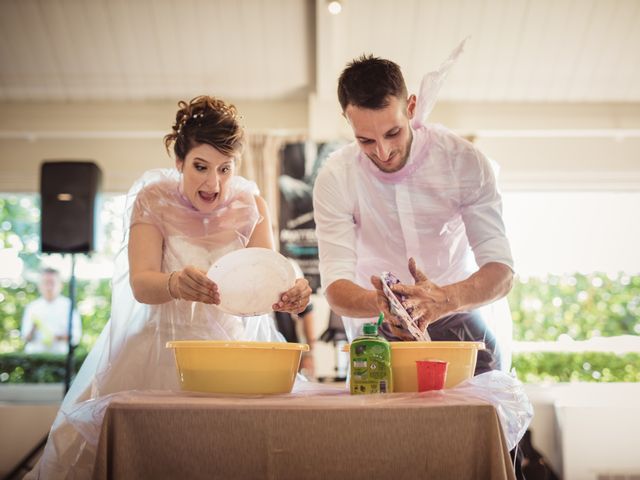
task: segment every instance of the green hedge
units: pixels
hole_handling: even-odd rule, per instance
[[[520,380],[526,383],[555,382],[640,382],[640,353],[631,353],[619,355],[612,353],[591,352],[577,353],[538,352],[514,354],[512,364]]]
[[[17,353],[10,353],[0,354],[0,381],[3,383],[48,383],[63,382],[65,378],[66,355],[42,354],[27,354],[19,352]],[[76,371],[80,368],[86,357],[86,352],[82,352],[74,356],[74,370]]]

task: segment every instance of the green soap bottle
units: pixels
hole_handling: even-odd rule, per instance
[[[391,363],[391,350],[389,342],[378,334],[378,328],[384,317],[381,312],[377,323],[368,323],[363,326],[363,335],[356,338],[350,345],[350,394],[358,394],[393,393],[393,385]]]

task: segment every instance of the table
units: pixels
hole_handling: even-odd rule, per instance
[[[105,414],[98,446],[94,479],[253,479],[372,479],[379,478],[408,479],[515,479],[504,436],[494,406],[481,400],[448,395],[447,391],[360,396],[350,396],[345,388],[311,384],[291,394],[272,396],[221,396],[181,392],[128,392],[114,397]]]

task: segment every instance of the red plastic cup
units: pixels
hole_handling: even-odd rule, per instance
[[[420,392],[443,389],[445,384],[448,362],[437,360],[416,360],[417,369],[418,391]]]

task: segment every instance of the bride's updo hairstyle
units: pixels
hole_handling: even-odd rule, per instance
[[[183,160],[191,149],[200,144],[208,144],[225,155],[238,159],[243,149],[244,132],[238,121],[238,115],[235,106],[214,97],[206,96],[199,96],[194,98],[187,103],[183,100],[178,103],[179,109],[176,114],[176,118],[171,132],[164,137],[164,143],[168,153],[173,143],[173,149],[176,159]]]

